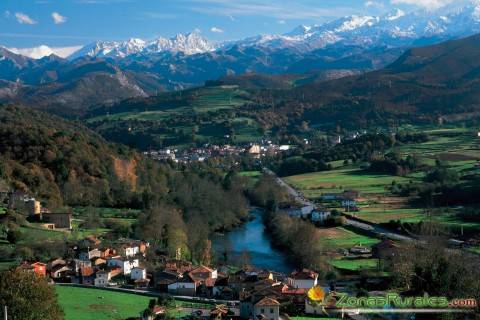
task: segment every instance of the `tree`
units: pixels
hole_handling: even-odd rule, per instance
[[[45,278],[38,276],[34,273],[17,268],[13,270],[4,272],[0,274],[0,301],[8,307],[8,313],[11,318],[17,320],[28,320],[41,319],[58,320],[63,319],[63,311],[58,303],[56,294],[53,286],[50,286]]]

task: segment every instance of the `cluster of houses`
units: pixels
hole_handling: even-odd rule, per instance
[[[346,190],[340,193],[333,193],[323,194],[320,198],[323,204],[328,204],[328,207],[315,205],[313,203],[305,201],[299,204],[293,204],[289,203],[281,204],[277,207],[278,212],[285,213],[293,217],[307,219],[313,222],[313,223],[322,225],[324,224],[335,215],[331,208],[334,207],[340,207],[347,212],[354,212],[359,210],[357,206],[357,201],[359,197],[359,192],[354,190]]]
[[[30,270],[41,276],[47,276],[56,282],[81,284],[88,285],[93,285],[101,287],[116,285],[115,281],[116,277],[122,283],[128,283],[133,285],[137,288],[148,288],[150,281],[147,276],[147,272],[140,262],[145,255],[148,244],[142,241],[127,239],[119,239],[111,246],[102,246],[101,241],[93,237],[90,237],[83,240],[78,244],[71,248],[71,255],[75,258],[56,258],[51,260],[46,263],[38,262],[29,263],[25,262],[21,264],[22,268]]]
[[[6,204],[8,209],[15,210],[26,215],[31,222],[40,222],[44,228],[51,229],[72,229],[72,214],[65,212],[54,213],[49,211],[48,209],[42,206],[40,202],[33,197],[21,191],[8,191],[0,193],[0,201],[5,204]]]
[[[202,162],[210,158],[236,156],[248,154],[255,158],[259,158],[270,153],[271,155],[290,150],[292,146],[286,145],[279,145],[275,144],[270,141],[263,141],[260,143],[252,143],[242,146],[223,145],[207,144],[201,147],[191,148],[180,151],[181,150],[168,148],[157,150],[152,150],[144,152],[144,155],[158,161],[173,161],[179,163]]]

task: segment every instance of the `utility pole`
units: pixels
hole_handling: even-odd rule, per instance
[[[4,320],[8,320],[8,318],[7,305],[5,305],[4,308]]]

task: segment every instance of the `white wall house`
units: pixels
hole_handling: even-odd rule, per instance
[[[106,271],[99,271],[96,273],[96,277],[94,281],[94,285],[100,287],[104,287],[108,286],[108,284],[111,278],[111,276],[110,272]]]
[[[137,259],[129,259],[122,257],[116,256],[118,257],[113,257],[107,260],[107,265],[113,267],[120,267],[124,275],[127,275],[131,273],[132,268],[140,266],[139,265],[139,260]]]
[[[192,296],[196,294],[196,283],[188,280],[186,281],[179,280],[176,282],[168,285],[168,292],[172,294],[185,295]]]
[[[311,219],[313,222],[317,222],[324,223],[326,219],[327,219],[331,216],[331,212],[327,210],[320,210],[318,211],[316,210],[312,212],[312,216]]]
[[[135,246],[137,245],[133,246],[127,246],[123,247],[123,255],[126,257],[132,257],[140,253],[140,249],[139,246]]]
[[[93,250],[84,251],[79,254],[79,259],[82,260],[88,260],[92,259],[96,257],[101,257],[101,253],[99,249],[91,249]]]
[[[288,284],[295,288],[300,289],[309,289],[317,285],[318,281],[318,273],[312,271],[307,269],[303,269],[302,271],[295,271],[293,272],[289,275],[287,280]]]
[[[146,270],[147,269],[139,267],[135,267],[131,269],[131,271],[130,276],[131,280],[137,280],[146,279],[147,275]]]

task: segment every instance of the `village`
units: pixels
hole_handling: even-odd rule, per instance
[[[148,269],[145,263],[149,253],[150,243],[141,240],[122,238],[108,242],[94,236],[89,236],[78,241],[69,243],[67,256],[54,258],[47,261],[22,261],[18,267],[49,279],[51,284],[101,288],[144,294],[156,297],[167,295],[177,299],[206,302],[212,305],[212,310],[195,310],[196,317],[206,315],[217,318],[223,317],[248,319],[262,316],[270,320],[284,319],[286,313],[316,315],[322,311],[308,303],[307,292],[319,284],[326,292],[340,290],[351,290],[352,286],[358,279],[353,278],[347,281],[320,281],[318,271],[306,269],[294,270],[290,273],[284,273],[258,268],[248,264],[233,266],[222,264],[215,266],[196,265],[190,261],[182,260],[179,256],[171,259],[167,254],[159,256],[160,266]],[[2,194],[2,201],[8,203],[8,208],[26,214],[29,220],[37,222],[46,229],[72,230],[72,213],[52,213],[41,205],[39,201],[24,193],[16,191]],[[346,223],[339,211],[316,206],[295,193],[297,203],[280,205],[276,211],[296,218],[309,220],[317,226]],[[398,246],[392,240],[386,240],[371,248],[363,247],[360,243],[342,254],[348,256],[366,258],[372,257],[381,258],[392,256]],[[351,190],[336,194],[324,194],[325,203],[334,202],[350,212],[356,210],[356,200],[359,196],[357,191]],[[141,315],[142,319],[152,319],[166,311],[164,306],[149,306],[151,311]]]

